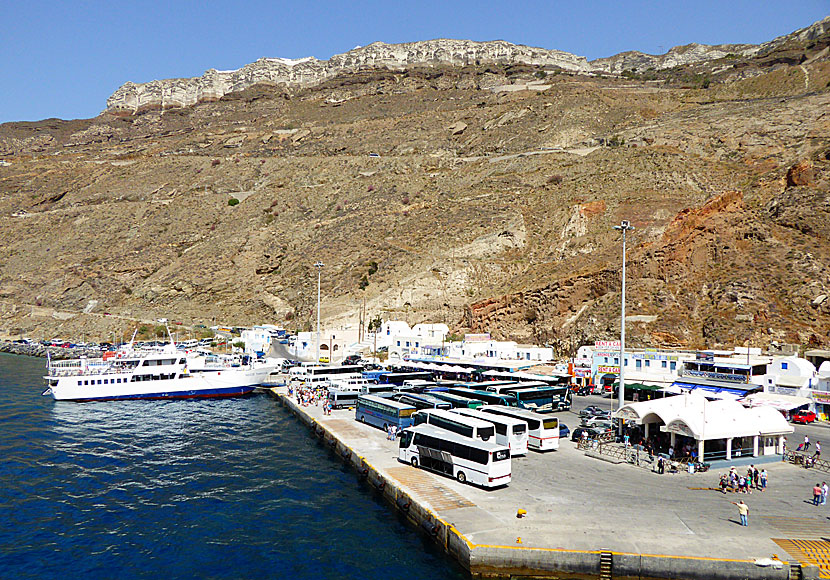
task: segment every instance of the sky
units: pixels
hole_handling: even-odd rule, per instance
[[[634,49],[655,55],[681,44],[761,43],[812,24],[830,14],[830,0],[793,0],[788,2],[761,0],[689,0],[683,1],[569,0],[490,1],[454,0],[379,1],[313,0],[286,2],[278,0],[197,1],[87,0],[20,1],[6,0],[0,7],[0,122],[57,118],[67,119],[95,117],[106,107],[106,100],[123,82],[199,76],[209,69],[234,70],[263,57],[301,58],[309,55],[323,59],[375,41],[394,43],[443,38],[498,40],[571,52],[591,60]]]

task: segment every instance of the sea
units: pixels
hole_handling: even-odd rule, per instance
[[[410,526],[348,467],[275,400],[265,394],[233,399],[170,401],[58,402],[42,394],[45,360],[0,353],[0,578],[184,578],[399,579],[466,579],[470,576],[416,529]]]

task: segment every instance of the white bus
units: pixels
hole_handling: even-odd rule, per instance
[[[362,367],[356,365],[340,366],[332,366],[310,365],[304,363],[299,366],[293,367],[289,370],[289,380],[297,382],[320,382],[309,379],[322,379],[328,381],[356,379],[362,377]]]
[[[511,456],[515,456],[526,455],[528,450],[528,426],[526,421],[506,416],[489,413],[484,413],[480,411],[466,408],[453,409],[452,412],[493,423],[495,427],[495,443],[507,446],[511,449]]]
[[[429,425],[419,425],[405,429],[401,434],[399,446],[399,460],[415,467],[421,467],[453,477],[462,483],[466,482],[488,488],[506,485],[510,482],[512,473],[509,447],[472,439]]]
[[[486,405],[479,408],[480,411],[513,418],[525,421],[528,426],[528,447],[537,451],[556,450],[559,446],[559,418],[540,415],[527,410],[499,405]]]
[[[435,409],[424,409],[417,412],[414,416],[414,425],[429,424],[468,438],[495,442],[495,427],[493,423],[470,417],[463,416],[447,410]]]
[[[347,388],[339,388],[336,386],[330,386],[328,389],[328,399],[331,404],[333,409],[340,409],[346,407],[352,407],[356,406],[358,398],[361,393],[358,391]]]

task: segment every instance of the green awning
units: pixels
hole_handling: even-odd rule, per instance
[[[626,383],[625,388],[627,389],[647,391],[659,391],[662,387],[654,385],[649,385],[638,383]]]

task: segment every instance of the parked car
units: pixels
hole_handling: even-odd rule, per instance
[[[583,386],[581,387],[580,387],[576,390],[576,394],[580,396],[586,396],[592,394],[593,387],[589,386]]]
[[[806,410],[797,411],[791,415],[791,421],[795,423],[800,423],[805,424],[814,422],[816,419],[816,415],[814,412]]]
[[[595,428],[605,430],[609,430],[613,428],[613,425],[611,420],[602,416],[596,416],[588,418],[582,420],[582,426],[591,428]]]
[[[568,438],[570,434],[570,430],[568,426],[563,423],[559,423],[559,435],[560,439],[566,439]]]
[[[362,359],[361,355],[353,354],[355,355],[350,355],[344,358],[341,364],[344,365],[352,365],[359,364]]]
[[[576,427],[571,433],[571,441],[575,442],[581,439],[583,435],[583,433],[587,433],[587,438],[592,438],[598,436],[603,432],[598,429],[587,427]]]
[[[579,412],[579,417],[586,418],[607,413],[607,410],[606,410],[594,405],[590,405]]]

